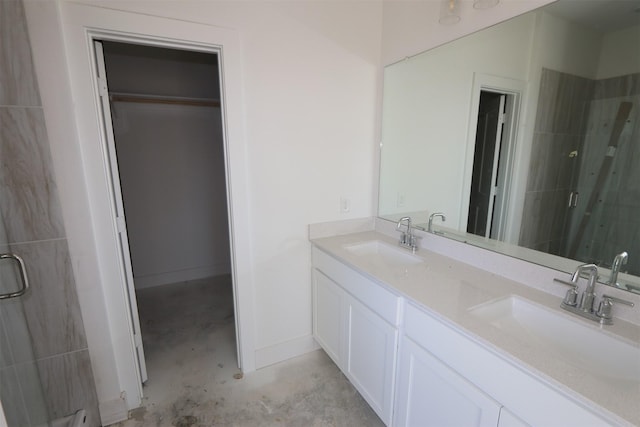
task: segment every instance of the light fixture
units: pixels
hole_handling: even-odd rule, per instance
[[[459,2],[456,0],[441,0],[441,4],[440,13],[439,23],[445,25],[452,25],[458,23],[460,20]]]
[[[499,0],[474,0],[473,8],[478,9],[487,9],[491,8],[495,6],[499,3]]]

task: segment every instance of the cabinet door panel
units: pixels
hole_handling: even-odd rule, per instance
[[[345,297],[345,293],[333,281],[317,270],[314,270],[314,303],[315,307],[314,314],[314,336],[320,345],[339,367],[343,366],[344,330],[344,311],[343,306]]]
[[[410,303],[405,307],[404,334],[429,352],[471,383],[476,385],[522,420],[532,426],[550,426],[577,427],[611,425],[613,422],[592,412],[584,405],[578,403],[563,392],[542,382],[535,373],[531,373],[525,368],[507,362],[501,357],[463,335],[414,304]]]
[[[397,344],[397,330],[369,309],[354,299],[349,299],[348,326],[347,375],[352,382],[371,406],[387,425],[390,423],[394,384],[395,359]]]
[[[435,426],[439,427],[478,426],[496,426],[499,418],[500,405],[484,393],[411,340],[405,337],[402,343],[400,368],[398,381],[396,425],[401,426],[422,427]]]

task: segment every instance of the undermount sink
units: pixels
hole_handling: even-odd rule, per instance
[[[512,335],[517,336],[530,342],[536,342],[543,346],[550,353],[577,367],[587,370],[599,376],[629,382],[640,382],[640,346],[622,340],[610,335],[580,319],[575,319],[517,296],[509,297],[476,306],[470,309],[471,314]]]
[[[374,261],[380,261],[392,265],[403,265],[403,266],[423,263],[422,259],[414,255],[408,250],[377,240],[373,240],[360,243],[345,245],[344,249],[353,254],[359,256],[368,257]]]

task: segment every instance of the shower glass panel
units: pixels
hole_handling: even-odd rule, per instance
[[[30,289],[25,295],[7,299],[0,299],[0,399],[8,427],[15,427],[51,426],[50,421],[28,327],[22,301],[29,296]],[[0,259],[0,294],[12,293],[23,287],[18,263],[12,258]],[[7,243],[6,235],[2,219],[0,217],[0,253],[5,254],[11,252],[10,247]]]
[[[640,94],[595,99],[590,102],[580,171],[577,188],[581,196],[588,200],[594,195],[592,202],[583,204],[583,208],[578,207],[569,231],[570,239],[575,249],[575,258],[587,262],[594,262],[599,265],[610,266],[614,255],[623,251],[633,254],[622,270],[635,275],[640,275],[640,218],[640,168],[636,165],[640,165]]]

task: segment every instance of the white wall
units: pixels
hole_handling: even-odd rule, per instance
[[[595,76],[598,60],[601,36],[596,32],[542,12],[535,12],[520,16],[499,25],[465,37],[386,67],[383,110],[381,177],[379,202],[381,215],[392,215],[404,212],[443,211],[447,216],[447,226],[455,228],[457,223],[466,226],[464,212],[466,206],[460,199],[469,184],[463,180],[473,164],[468,159],[474,155],[467,145],[471,128],[476,124],[470,119],[474,76],[481,74],[516,80],[525,83],[519,123],[515,159],[507,239],[517,238],[528,171],[541,71],[543,67],[587,77]],[[398,198],[403,199],[404,205],[399,207]]]
[[[101,265],[106,250],[100,246],[113,232],[100,217],[109,204],[95,199],[92,188],[100,188],[100,181],[87,176],[98,167],[97,141],[86,124],[95,120],[89,95],[89,109],[75,112],[67,93],[60,93],[60,80],[77,96],[87,97],[88,67],[79,58],[87,55],[80,21],[93,28],[133,28],[140,33],[164,31],[190,38],[185,29],[194,27],[193,39],[206,39],[208,34],[231,28],[239,37],[239,43],[224,44],[240,65],[232,77],[241,79],[242,99],[227,100],[243,107],[242,122],[247,155],[236,159],[233,174],[247,180],[248,200],[244,212],[249,223],[238,224],[236,231],[249,259],[236,260],[252,267],[238,278],[244,283],[239,295],[252,295],[247,308],[253,318],[251,336],[241,350],[254,352],[255,364],[248,363],[245,368],[250,370],[315,348],[311,336],[310,253],[306,227],[310,223],[372,215],[376,125],[380,79],[381,4],[377,2],[286,3],[254,2],[106,2],[87,9],[61,0],[57,6],[36,2],[29,4],[29,19],[45,101],[48,125],[59,130],[51,136],[57,172],[65,177],[60,182],[67,218],[84,217],[94,224],[90,229],[69,225],[75,235],[75,248],[86,246],[94,250],[87,253],[95,263],[80,263],[76,274],[92,298],[92,306],[82,310],[88,330],[94,331],[89,347],[107,347],[91,353],[103,410],[124,391],[128,407],[136,404],[135,378],[124,364],[131,364],[124,316],[113,312],[119,297],[112,289],[119,279]],[[351,212],[340,213],[340,196],[351,198]],[[53,50],[70,55],[66,58],[47,55]],[[88,164],[65,164],[69,157]],[[124,15],[113,8],[143,13]],[[152,15],[171,17],[161,24]],[[94,18],[96,10],[104,10],[100,20]],[[73,194],[73,185],[87,186]],[[69,141],[76,132],[77,145]],[[243,151],[232,147],[230,155]],[[62,40],[63,46],[50,46]],[[101,305],[99,295],[106,296]]]
[[[539,71],[542,67],[587,78],[595,78],[598,65],[598,53],[602,45],[602,34],[580,25],[575,24],[565,19],[554,16],[544,11],[540,16],[540,23],[536,33],[536,44],[532,58],[532,69]]]
[[[460,5],[461,20],[458,24],[447,26],[438,23],[441,2],[434,0],[419,1],[403,0],[392,0],[383,2],[383,27],[382,60],[383,65],[388,65],[427,50],[516,16],[553,2],[554,0],[503,0],[494,8],[487,10],[474,10],[472,0],[461,0]]]
[[[306,228],[308,223],[372,215],[372,186],[381,17],[380,3],[210,2],[106,2],[107,6],[123,9],[235,28],[240,31],[243,46],[244,88],[249,171],[252,239],[256,308],[256,349],[264,349],[311,334],[310,254]],[[340,196],[351,198],[351,212],[342,216],[339,211]]]
[[[112,113],[118,160],[135,284],[136,289],[191,280],[230,273],[230,264],[224,158],[220,109],[211,107],[113,102]]]
[[[622,30],[606,34],[603,39],[602,46],[597,73],[597,79],[602,79],[630,74],[639,72],[640,68],[640,49],[637,44],[640,39],[640,25],[636,25]]]
[[[474,79],[477,73],[522,81],[528,80],[530,50],[522,48],[531,45],[536,15],[529,14],[469,36],[387,67],[385,73],[382,136],[383,140],[380,193],[380,212],[385,215],[400,212],[425,210],[446,212],[448,224],[455,227],[462,215],[460,202],[464,184],[469,126]],[[397,206],[397,193],[402,193],[405,206]]]
[[[389,185],[384,177],[379,180],[380,204],[386,214],[397,212],[411,212],[412,217],[424,218],[426,212],[445,210],[448,216],[447,226],[456,226],[460,217],[462,185],[465,159],[464,147],[468,133],[470,93],[457,109],[455,104],[436,113],[443,123],[436,123],[439,133],[428,132],[422,140],[429,139],[427,145],[416,146],[417,151],[410,151],[411,155],[403,154],[403,150],[386,149],[398,153],[391,162],[413,173],[426,173],[431,166],[445,175],[437,173],[426,179],[406,180]],[[460,7],[461,22],[450,26],[438,24],[441,1],[416,1],[396,0],[383,2],[383,20],[382,65],[387,66],[409,58],[444,44],[553,2],[554,0],[501,1],[496,7],[488,10],[475,10],[471,0],[462,0]],[[436,78],[444,79],[450,72],[441,66],[439,75],[430,72],[422,76],[437,87]],[[473,66],[461,57],[455,62],[468,72]],[[501,74],[500,65],[482,63],[487,66],[487,72],[496,71]],[[411,126],[427,127],[423,114]],[[436,203],[430,203],[426,211],[424,205],[417,200],[426,197]],[[451,133],[457,136],[453,143],[454,150],[448,151]],[[396,183],[405,187],[411,194],[393,187]],[[386,140],[384,145],[395,144],[399,138],[392,137],[393,140]],[[519,58],[524,58],[520,48],[512,52]],[[386,123],[388,113],[385,99],[383,117]],[[439,106],[449,99],[447,95],[439,98]],[[498,43],[510,45],[509,41],[498,39]],[[398,206],[399,195],[405,206]],[[487,45],[481,47],[481,52],[486,53]],[[388,89],[385,76],[385,98]],[[454,119],[460,120],[447,128],[446,124],[451,125]],[[455,74],[459,71],[452,67],[450,71]],[[411,108],[419,101],[417,95]],[[446,144],[440,138],[445,133]],[[459,95],[459,90],[454,87],[453,92]],[[454,190],[444,184],[452,183]],[[467,76],[467,87],[472,81]],[[431,194],[425,186],[436,192]],[[526,125],[524,116],[521,125]],[[383,164],[380,173],[385,173]],[[435,89],[441,96],[443,91]],[[432,115],[426,120],[434,120]],[[384,152],[383,161],[388,155]],[[386,132],[384,123],[382,133]],[[517,163],[514,167],[523,167]],[[524,62],[520,67],[528,65]],[[522,35],[517,38],[522,41]],[[432,194],[436,195],[433,201]]]
[[[143,103],[112,101],[112,118],[134,279],[136,289],[231,273],[223,133],[220,108],[174,104]],[[220,101],[218,62],[217,55],[104,42],[103,46],[110,93],[120,93],[202,98]]]
[[[518,244],[524,207],[526,189],[532,154],[532,150],[537,149],[533,145],[534,128],[536,119],[542,68],[547,68],[558,71],[583,76],[589,78],[594,76],[597,66],[597,53],[601,45],[601,37],[596,32],[544,12],[538,12],[529,62],[529,73],[527,96],[523,99],[521,130],[521,144],[516,153],[515,173],[513,177],[513,187],[508,222],[509,235],[507,241],[514,244]]]

